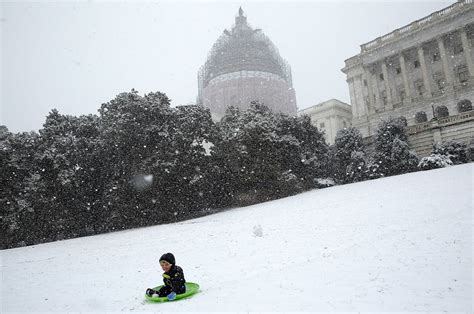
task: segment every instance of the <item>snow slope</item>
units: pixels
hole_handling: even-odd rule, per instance
[[[473,163],[431,171],[421,172],[308,192],[300,195],[249,207],[235,209],[190,221],[1,251],[2,285],[1,312],[20,311],[26,312],[73,311],[287,311],[472,311],[472,255]],[[151,304],[144,301],[144,290],[161,282],[161,270],[158,264],[159,255],[169,251],[175,254],[178,265],[183,267],[187,280],[200,283],[202,292],[190,299],[163,304]]]

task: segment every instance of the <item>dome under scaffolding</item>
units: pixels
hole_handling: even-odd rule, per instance
[[[243,10],[240,8],[234,24],[230,31],[226,29],[211,48],[205,63],[200,69],[198,75],[198,103],[210,108],[214,118],[218,119],[225,113],[225,109],[230,106],[235,106],[242,109],[246,108],[253,99],[264,103],[274,111],[292,114],[296,114],[296,102],[292,82],[290,65],[279,55],[278,50],[268,37],[259,29],[253,29],[247,22],[247,17],[243,15]]]

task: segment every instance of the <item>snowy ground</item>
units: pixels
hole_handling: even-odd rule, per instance
[[[387,178],[308,192],[294,197],[238,209],[184,222],[2,251],[0,252],[2,273],[1,312],[104,311],[346,311],[450,311],[472,312],[473,164]],[[159,255],[169,251],[174,253],[188,280],[201,284],[201,292],[190,299],[163,304],[151,304],[144,301],[144,290],[161,282],[161,271],[158,264]]]

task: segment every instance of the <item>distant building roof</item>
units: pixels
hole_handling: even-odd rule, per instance
[[[331,99],[326,101],[325,101],[304,109],[302,109],[298,111],[298,115],[320,112],[333,109],[335,108],[344,111],[351,112],[352,114],[351,106],[348,104],[336,99]]]

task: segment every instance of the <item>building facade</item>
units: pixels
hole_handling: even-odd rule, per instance
[[[324,131],[326,142],[330,144],[334,144],[336,135],[339,130],[351,126],[352,116],[351,106],[343,102],[336,99],[331,99],[308,108],[298,111],[298,116],[306,115],[311,118],[311,123],[321,131]]]
[[[375,134],[378,123],[384,118],[404,116],[407,121],[411,144],[416,151],[424,156],[434,143],[448,139],[459,139],[468,142],[474,137],[473,116],[467,118],[465,113],[458,110],[457,104],[463,99],[474,100],[474,0],[461,0],[448,7],[360,46],[362,51],[357,55],[346,60],[342,70],[347,76],[347,82],[349,87],[353,117],[352,124],[361,131],[363,137],[368,138]],[[446,106],[450,122],[444,122],[445,114],[441,117],[437,107]]]
[[[280,112],[295,115],[297,110],[295,92],[292,85],[291,70],[290,66],[279,54],[277,49],[267,36],[259,29],[254,29],[247,23],[247,19],[240,8],[233,27],[229,30],[225,30],[213,46],[204,65],[200,69],[198,75],[198,103],[210,109],[213,119],[218,120],[224,115],[227,108],[233,106],[242,109],[248,108],[251,101],[258,101],[266,105],[275,112]]]

